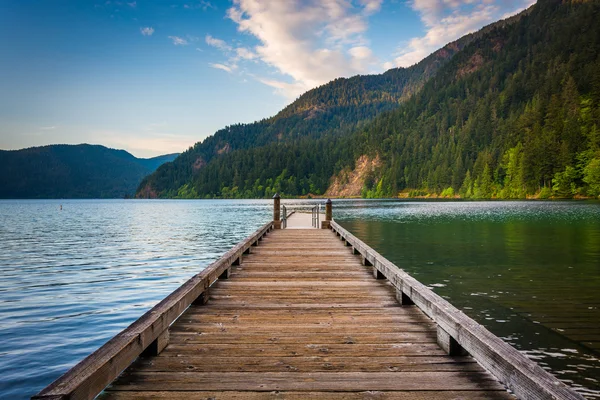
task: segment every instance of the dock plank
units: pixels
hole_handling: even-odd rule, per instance
[[[372,399],[513,399],[496,379],[469,356],[453,357],[447,355],[437,344],[436,325],[416,307],[398,305],[394,288],[384,281],[373,279],[372,268],[363,266],[360,259],[329,230],[311,229],[275,230],[243,256],[241,264],[234,267],[228,280],[217,280],[210,288],[207,305],[191,305],[170,328],[170,342],[158,356],[138,359],[100,396],[104,399],[284,399],[331,399],[335,400]]]

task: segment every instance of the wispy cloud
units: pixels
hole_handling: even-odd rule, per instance
[[[154,28],[150,27],[141,27],[140,30],[141,34],[145,36],[151,36],[154,32],[155,31]]]
[[[474,0],[412,0],[411,6],[419,15],[426,29],[426,35],[419,37],[414,37],[402,46],[397,57],[392,61],[384,64],[384,68],[399,67],[407,67],[418,62],[442,46],[497,20],[514,14],[533,4],[536,0],[487,0],[479,2]]]
[[[183,46],[188,45],[188,41],[186,39],[176,36],[168,36],[168,38],[172,40],[173,44],[177,46]]]
[[[45,127],[40,127],[40,130],[45,131],[54,130],[58,127],[54,126],[43,126]]]
[[[246,48],[241,47],[236,49],[236,54],[238,58],[248,60],[252,60],[258,57],[257,54]]]
[[[234,71],[237,67],[236,65],[228,65],[217,63],[210,63],[209,65],[214,68],[217,69],[219,69],[230,73]]]
[[[231,50],[231,46],[230,46],[223,40],[214,37],[210,35],[206,35],[205,40],[208,45],[222,50]]]
[[[206,35],[205,40],[209,46],[219,49],[227,58],[227,63],[220,63],[208,64],[215,68],[221,69],[228,72],[232,72],[238,68],[238,64],[240,60],[253,60],[257,58],[257,54],[247,48],[241,47],[235,48],[223,40],[214,37],[210,35]]]
[[[217,7],[210,2],[205,0],[201,0],[195,2],[184,4],[183,7],[185,9],[201,9],[205,11],[209,9],[216,9]]]
[[[307,90],[340,76],[350,76],[355,74],[369,72],[375,60],[364,35],[368,27],[368,17],[380,9],[382,0],[362,0],[354,4],[346,0],[310,0],[305,2],[272,0],[234,0],[234,4],[227,12],[228,17],[238,25],[238,30],[253,36],[261,43],[253,49],[236,50],[235,56],[239,59],[257,59],[272,67],[286,78],[282,79],[258,78],[262,82],[271,86],[287,96],[294,97]]]
[[[131,2],[128,2],[127,5],[132,8],[135,8],[137,6],[137,2],[135,1]]]

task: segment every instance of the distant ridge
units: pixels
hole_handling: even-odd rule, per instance
[[[156,170],[159,166],[176,158],[179,154],[171,154],[145,159],[136,157],[124,150],[113,149],[98,145],[81,144],[79,145],[52,145],[15,150],[0,150],[0,198],[121,198],[134,195],[136,188],[144,177]]]

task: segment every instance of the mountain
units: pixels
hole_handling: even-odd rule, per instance
[[[148,159],[140,159],[123,150],[116,150],[97,145],[80,144],[82,145],[54,145],[11,151],[0,150],[0,198],[120,198],[133,195],[143,177],[153,172],[159,166],[176,158],[178,154],[165,155]]]
[[[138,197],[268,197],[277,192],[287,196],[310,195],[381,197],[410,196],[434,196],[474,198],[499,198],[600,196],[600,26],[596,21],[600,11],[600,2],[581,0],[542,0],[518,16],[494,24],[445,47],[411,68],[391,70],[383,74],[336,80],[306,93],[274,117],[254,124],[230,126],[195,146],[145,179],[138,190]]]
[[[213,160],[242,149],[253,149],[276,144],[290,144],[327,137],[341,137],[350,135],[358,127],[363,126],[379,114],[396,108],[421,89],[426,81],[431,77],[457,53],[482,33],[468,35],[435,52],[417,64],[409,68],[394,68],[382,74],[340,78],[309,91],[274,116],[254,123],[232,125],[220,130],[180,155],[173,163],[162,166],[156,172],[144,180],[138,190],[137,197],[175,197],[181,188],[185,193],[186,185],[193,181],[201,169],[210,164]]]

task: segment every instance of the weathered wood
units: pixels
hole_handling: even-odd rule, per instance
[[[326,208],[325,214],[325,218],[321,223],[321,228],[324,229],[329,229],[330,227],[330,223],[332,219],[332,203],[331,199],[326,200],[325,210]]]
[[[314,385],[322,385],[319,392],[311,392],[326,399],[342,390],[359,393],[364,384],[382,389],[377,378],[373,381],[365,373],[394,373],[389,377],[400,382],[413,378],[405,373],[430,373],[431,379],[422,387],[446,391],[454,384],[467,388],[470,392],[487,393],[489,399],[499,392],[508,398],[497,381],[469,357],[448,357],[438,344],[435,326],[417,307],[399,307],[395,299],[396,291],[388,282],[372,280],[371,269],[362,267],[357,257],[349,255],[350,250],[326,231],[307,230],[291,233],[282,229],[267,239],[232,272],[231,279],[218,281],[211,288],[211,301],[209,305],[189,308],[171,327],[171,344],[156,358],[138,360],[108,391],[106,395],[127,392],[144,394],[159,388],[164,393],[176,393],[184,388],[192,394],[202,386],[215,388],[215,398],[227,398],[228,393],[244,389],[250,398],[258,391],[268,397],[275,387],[283,399],[295,387],[299,390],[314,390]],[[459,376],[442,374],[460,374],[462,382],[449,383],[444,381]],[[270,373],[291,373],[288,377],[280,375],[271,380]],[[207,374],[220,377],[207,384]],[[355,374],[356,379],[348,380],[346,373]],[[306,380],[298,373],[313,377]],[[340,375],[322,375],[333,371]],[[447,387],[436,387],[436,382]]]
[[[86,399],[92,399],[109,384],[147,348],[152,343],[169,328],[170,324],[178,317],[209,287],[215,282],[218,278],[255,241],[273,227],[273,222],[268,222],[253,234],[227,252],[221,257],[189,280],[123,331],[41,391],[32,399],[67,399],[71,400]]]
[[[274,202],[273,215],[273,228],[276,229],[281,229],[282,227],[281,215],[280,204],[280,196],[277,192],[273,197]]]
[[[380,271],[375,268],[373,268],[372,273],[374,278],[379,280],[386,279],[386,278]]]
[[[142,357],[154,357],[161,353],[164,349],[170,342],[170,334],[168,328],[156,338],[141,354]]]
[[[210,296],[211,288],[206,288],[192,303],[192,305],[204,305],[208,303]]]
[[[229,279],[229,278],[231,275],[231,267],[230,267],[226,269],[220,274],[218,279],[224,280],[225,279]],[[238,265],[240,264],[235,264],[239,258],[234,262],[233,266],[234,265]],[[240,257],[241,259],[241,256]]]
[[[462,347],[520,398],[527,399],[545,399],[549,398],[564,399],[584,399],[581,395],[570,388],[505,342],[500,339],[412,277],[382,256],[342,227],[333,220],[330,227],[344,240],[348,241],[360,252],[361,256],[370,263],[378,270],[398,289],[407,294],[414,303],[429,316]]]
[[[437,342],[442,349],[450,356],[460,356],[467,355],[467,353],[463,347],[449,334],[441,327],[438,324],[437,329]]]
[[[152,399],[191,400],[223,399],[232,400],[296,400],[317,399],[340,400],[455,400],[459,399],[478,400],[503,400],[514,399],[511,395],[504,391],[471,390],[465,391],[427,391],[423,390],[413,391],[382,391],[334,392],[319,392],[315,391],[303,392],[285,391],[287,392],[274,391],[270,392],[226,391],[211,392],[207,391],[162,391],[139,391],[135,392],[115,391],[106,392],[101,398],[105,400],[109,399],[116,400],[139,400]]]
[[[398,303],[404,306],[407,306],[414,305],[414,303],[402,290],[398,289],[396,289],[396,299]]]
[[[273,358],[267,357],[242,357],[232,356],[211,358],[209,363],[204,356],[183,356],[178,358],[172,357],[160,357],[153,359],[139,359],[134,366],[146,372],[242,372],[250,370],[257,372],[326,372],[330,371],[345,372],[445,372],[453,371],[472,372],[484,372],[483,368],[469,357],[456,357],[450,362],[446,356],[390,357],[334,357],[328,356],[306,357],[294,356]]]
[[[286,391],[319,390],[337,392],[346,392],[376,390],[422,390],[426,387],[430,390],[464,390],[473,389],[473,380],[476,380],[478,389],[503,390],[502,386],[486,372],[470,372],[467,377],[463,372],[402,372],[404,379],[397,379],[397,372],[318,372],[312,373],[290,372],[207,372],[203,373],[189,372],[143,372],[139,371],[123,376],[119,383],[114,389],[125,391],[148,390],[165,390],[172,388],[178,390],[203,390]]]
[[[312,333],[303,333],[287,332],[271,334],[267,333],[257,333],[253,332],[245,334],[237,332],[202,332],[201,336],[196,333],[179,331],[170,334],[170,343],[176,344],[197,343],[213,344],[226,343],[249,344],[269,344],[277,342],[283,344],[306,343],[345,344],[372,344],[376,343],[387,344],[404,343],[402,342],[415,343],[436,343],[437,336],[428,331],[421,331],[386,333],[373,332],[363,333],[353,333],[349,335],[342,333],[334,333],[324,336],[320,334]]]

